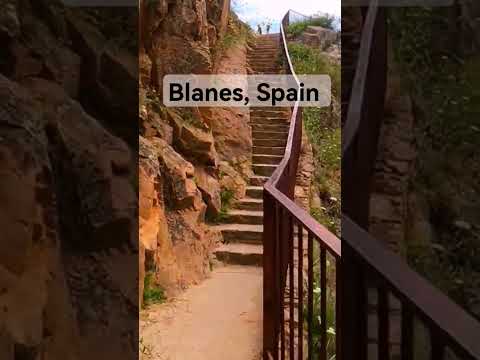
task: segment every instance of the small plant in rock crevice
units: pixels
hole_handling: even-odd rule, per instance
[[[166,296],[163,288],[155,283],[155,273],[150,271],[145,274],[144,282],[143,303],[144,308],[154,304],[158,304],[162,303],[166,301]]]
[[[221,208],[219,212],[220,213],[215,216],[210,216],[207,220],[208,222],[213,223],[220,223],[225,221],[228,215],[228,212],[235,198],[235,194],[233,190],[225,188],[222,188],[220,192]]]

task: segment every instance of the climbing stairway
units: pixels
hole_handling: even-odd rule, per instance
[[[263,225],[263,185],[274,172],[283,157],[288,135],[290,110],[276,107],[260,107],[250,109],[250,117],[253,143],[252,166],[253,174],[250,178],[245,197],[236,203],[233,208],[229,211],[224,224],[215,227],[222,232],[224,243],[215,252],[217,259],[225,263],[244,265],[262,265],[263,248],[262,243]],[[258,36],[254,46],[248,55],[251,68],[253,74],[275,74],[281,72],[281,63],[277,60],[280,55],[280,39],[279,34]]]

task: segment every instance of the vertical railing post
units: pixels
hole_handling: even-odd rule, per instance
[[[279,351],[275,351],[277,346],[275,342],[276,336],[275,330],[276,316],[276,302],[275,285],[277,281],[276,277],[275,268],[276,261],[275,256],[275,211],[275,202],[272,196],[264,189],[263,196],[264,203],[263,238],[263,315],[264,319],[263,324],[263,360],[277,359]]]
[[[340,321],[341,333],[342,338],[341,343],[342,347],[341,352],[343,359],[367,360],[367,297],[366,288],[361,265],[359,264],[354,252],[349,245],[342,241],[342,250],[341,267],[342,281],[340,285],[341,296],[341,304],[342,308]]]

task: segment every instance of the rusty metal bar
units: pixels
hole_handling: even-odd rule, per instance
[[[279,295],[280,299],[280,337],[280,359],[285,360],[285,276],[285,260],[286,258],[283,243],[288,240],[288,234],[282,231],[283,236],[282,241],[279,245],[280,249],[280,288],[281,290]],[[280,210],[281,218],[281,224],[285,224],[285,220],[289,217],[287,213],[286,214],[282,207]]]
[[[327,360],[327,345],[328,341],[327,328],[327,268],[327,253],[325,247],[321,246],[320,255],[320,310],[321,308],[320,317],[321,317],[320,322],[321,335],[320,348],[320,360]]]
[[[413,311],[411,307],[406,303],[402,303],[401,328],[401,360],[409,360],[413,359],[414,353],[414,341],[413,343],[414,335],[414,320]]]
[[[264,317],[264,359],[278,359],[278,355],[284,359],[286,349],[285,306],[285,291],[288,285],[289,291],[289,359],[294,360],[296,340],[295,331],[298,331],[299,347],[298,351],[299,359],[303,359],[303,334],[304,330],[303,287],[303,229],[307,230],[309,237],[308,254],[309,258],[308,293],[308,336],[309,346],[312,347],[313,339],[314,304],[313,299],[314,274],[313,257],[313,239],[322,244],[325,251],[331,252],[335,259],[339,261],[341,254],[340,240],[317,222],[294,202],[296,176],[301,149],[302,137],[302,111],[297,102],[292,110],[288,139],[284,157],[274,173],[266,183],[264,189]],[[287,72],[293,75],[298,80],[294,71],[288,51],[286,40],[285,30],[288,25],[288,12],[282,21],[280,42],[287,67]],[[299,231],[297,235],[299,259],[298,274],[295,274],[294,235],[294,222],[298,223]],[[298,327],[295,327],[295,276],[298,276]],[[309,358],[314,352],[309,347]],[[336,359],[341,360],[338,355]]]
[[[378,305],[377,309],[378,323],[378,349],[379,359],[390,359],[389,350],[389,309],[388,294],[386,289],[384,285],[380,284],[378,288]]]
[[[336,295],[335,300],[335,310],[336,308],[335,317],[336,330],[335,332],[336,336],[335,339],[336,355],[336,359],[343,359],[343,354],[342,323],[341,318],[342,320],[342,292],[340,291],[342,282],[342,275],[341,258],[335,258],[335,269],[336,273],[335,278],[336,278],[335,291]]]
[[[280,277],[277,282],[277,296],[278,310],[280,314],[278,321],[278,328],[277,333],[280,332],[280,349],[279,349],[277,344],[276,353],[278,359],[278,350],[280,350],[280,354],[281,359],[284,359],[284,344],[284,318],[283,305],[284,301],[283,274],[283,263],[282,248],[284,237],[284,233],[280,230],[282,230],[282,224],[284,219],[283,215],[283,211],[280,205],[277,202],[275,207],[276,215],[276,233],[278,234],[278,238],[276,246],[277,267],[276,269],[278,274],[280,274]],[[278,345],[278,338],[276,342]]]
[[[264,212],[264,217],[263,222],[264,226],[263,237],[263,354],[264,360],[270,360],[276,347],[275,338],[275,323],[276,313],[275,302],[276,300],[273,285],[276,280],[276,275],[274,267],[275,263],[274,253],[275,247],[274,241],[275,221],[275,213],[270,210]],[[264,192],[263,196],[265,209],[273,209],[275,202],[274,198],[267,192]]]
[[[314,248],[313,237],[312,232],[308,231],[308,291],[308,359],[313,360],[313,324],[314,318],[313,307],[314,273],[313,254]]]
[[[299,222],[298,227],[298,358],[303,360],[303,332],[304,322],[303,299],[303,252],[303,227]]]
[[[294,359],[294,331],[295,333],[294,324],[295,315],[294,312],[294,236],[291,236],[290,239],[289,264],[289,355],[290,355],[289,359]],[[290,219],[289,225],[292,230],[293,235],[293,219]]]
[[[430,341],[431,345],[430,350],[430,359],[433,360],[443,360],[445,356],[445,340],[443,336],[440,331],[430,329]]]

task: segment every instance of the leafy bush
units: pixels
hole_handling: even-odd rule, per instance
[[[309,25],[309,23],[305,21],[306,22],[300,22],[294,23],[288,26],[287,30],[287,34],[292,36],[295,37],[300,36],[306,30]]]
[[[448,22],[448,14],[442,9],[423,7],[393,9],[389,13],[389,31],[392,37],[395,58],[400,66],[403,80],[414,100],[417,155],[417,175],[412,181],[412,188],[424,196],[430,209],[430,221],[435,231],[435,242],[421,247],[412,245],[414,241],[408,238],[405,251],[411,266],[467,310],[471,310],[472,302],[479,300],[480,268],[478,242],[480,237],[474,229],[459,229],[454,223],[465,214],[478,208],[478,204],[472,200],[479,190],[479,165],[478,146],[480,142],[480,59],[479,55],[464,58],[446,41],[452,33],[444,27]]]
[[[334,360],[336,355],[336,348],[335,344],[336,334],[336,299],[335,290],[336,286],[335,281],[335,262],[331,256],[327,254],[326,271],[327,284],[326,291],[326,317],[327,339],[326,350],[327,348],[327,359]],[[321,340],[321,295],[319,263],[320,261],[319,247],[315,244],[314,249],[314,264],[313,305],[312,327],[313,343],[313,350],[312,359],[316,359],[320,358]],[[308,314],[308,299],[304,298],[304,314]],[[308,330],[308,319],[305,315],[304,326]]]
[[[332,108],[321,108],[309,107],[303,109],[303,121],[306,132],[313,147],[315,164],[315,173],[314,183],[322,201],[322,208],[311,208],[311,214],[314,218],[333,232],[340,236],[341,203],[340,198],[341,142],[340,113],[333,110],[340,101],[340,90],[341,82],[340,64],[331,62],[321,51],[301,44],[289,44],[289,53],[297,74],[326,74],[330,76],[332,81]],[[327,342],[326,346],[328,359],[331,360],[335,359],[335,320],[335,265],[330,256],[327,256],[327,287],[326,291],[327,303]],[[320,256],[318,246],[314,246],[314,291],[313,338],[314,352],[312,358],[319,358],[319,353],[321,338],[320,276],[318,263]]]
[[[341,175],[340,166],[341,142],[340,115],[339,111],[335,111],[335,107],[340,101],[341,72],[339,64],[333,63],[318,49],[314,49],[302,44],[289,44],[289,52],[297,74],[326,74],[330,76],[332,81],[332,108],[319,108],[309,107],[303,109],[303,121],[306,132],[313,147],[315,164],[314,184],[323,204],[323,209],[313,209],[312,215],[322,224],[338,235],[340,234],[341,194],[340,183]]]
[[[332,94],[335,96],[340,94],[341,82],[341,69],[339,64],[332,63],[325,54],[324,54],[318,49],[312,48],[303,44],[291,43],[288,46],[290,56],[295,68],[295,72],[298,74],[326,74],[331,77],[332,85]]]
[[[212,54],[215,64],[219,61],[224,54],[236,44],[247,41],[251,38],[253,33],[249,26],[243,23],[239,20],[233,17],[230,21],[227,31],[216,43],[212,50]]]
[[[327,29],[334,30],[334,25],[335,17],[330,15],[325,15],[323,16],[316,17],[303,21],[294,23],[289,25],[287,29],[287,34],[292,35],[294,38],[300,35],[310,26],[319,26]]]

